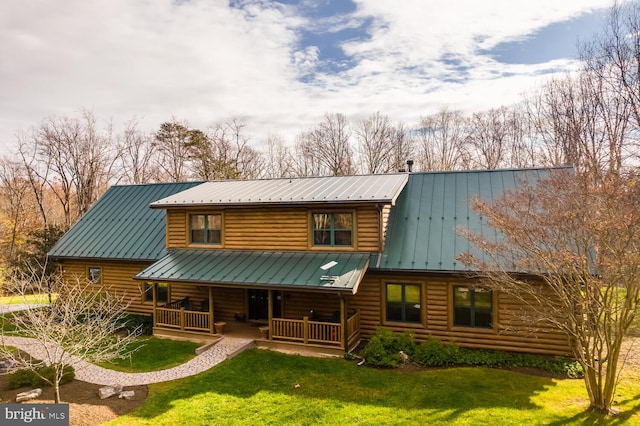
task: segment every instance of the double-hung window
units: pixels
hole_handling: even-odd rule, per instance
[[[353,213],[315,213],[312,215],[313,237],[313,246],[353,246]]]
[[[471,288],[458,286],[454,286],[453,290],[454,296],[454,326],[461,326],[487,328],[491,328],[493,313],[492,291],[488,289],[478,288]]]
[[[388,283],[386,286],[386,320],[411,323],[421,323],[421,286],[416,284],[394,284]]]
[[[195,244],[221,244],[222,224],[222,218],[221,214],[194,214],[190,216],[189,222],[190,230],[190,243]]]

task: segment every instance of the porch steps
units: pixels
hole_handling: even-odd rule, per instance
[[[217,342],[220,338],[220,335],[200,333],[198,332],[157,327],[153,327],[153,336],[161,338],[167,338],[177,340],[185,340],[190,341],[201,342],[205,344]]]

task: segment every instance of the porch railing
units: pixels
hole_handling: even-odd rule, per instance
[[[272,318],[269,337],[273,340],[280,340],[300,342],[306,344],[320,344],[351,348],[360,339],[360,314],[357,312],[351,316],[347,318],[347,342],[343,345],[343,329],[342,324],[333,322],[313,321],[306,317],[301,320],[278,318]],[[182,308],[170,308],[164,307],[155,309],[155,322],[154,326],[170,328],[178,330],[186,330],[213,333],[210,312],[193,311]]]
[[[155,325],[165,327],[183,330],[204,331],[208,332],[211,330],[210,323],[210,312],[203,312],[187,310],[183,308],[178,309],[168,308],[156,308],[155,313]]]
[[[342,346],[342,324],[333,322],[311,321],[307,316],[300,320],[277,318],[273,318],[271,322],[271,340],[285,340],[301,342],[306,344],[311,343],[335,345]],[[350,345],[359,338],[360,328],[360,316],[358,311],[347,319],[348,338],[347,345]]]
[[[360,312],[356,310],[356,313],[347,319],[347,349],[350,350],[355,346],[360,339]]]

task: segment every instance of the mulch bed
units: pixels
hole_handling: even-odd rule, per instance
[[[98,397],[98,389],[103,386],[75,380],[60,387],[60,394],[63,402],[70,401],[70,425],[85,426],[92,426],[104,423],[130,412],[143,403],[147,396],[148,392],[147,386],[127,386],[124,390],[135,390],[135,396],[132,400],[121,399],[116,396],[102,400]],[[0,375],[0,403],[14,403],[17,393],[32,390],[28,387],[11,390],[6,389],[7,375]],[[42,387],[43,393],[37,400],[28,401],[28,403],[54,403],[53,387]]]

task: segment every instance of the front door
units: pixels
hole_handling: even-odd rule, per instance
[[[269,311],[268,304],[268,290],[250,289],[248,291],[248,302],[249,320],[268,320],[268,315]],[[280,291],[273,291],[272,294],[274,299],[273,308],[273,314],[276,318],[280,316]]]

